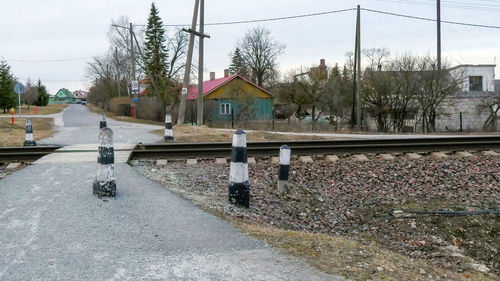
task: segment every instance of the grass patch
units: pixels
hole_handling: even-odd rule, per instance
[[[421,260],[412,259],[403,255],[384,249],[373,243],[365,245],[344,237],[298,231],[285,230],[233,221],[238,227],[248,234],[263,240],[271,246],[277,247],[294,256],[304,258],[321,271],[331,274],[340,275],[357,280],[432,280],[440,278],[446,280],[493,280],[478,272],[470,273],[454,273]]]
[[[42,106],[37,106],[37,115],[54,114],[59,113],[63,111],[68,105],[66,104],[50,104],[52,105]],[[30,106],[29,110],[27,106],[23,106],[22,109],[22,114],[25,115],[35,115],[35,106]],[[10,111],[7,113],[3,113],[3,111],[0,111],[0,114],[7,115],[11,115]],[[15,109],[15,115],[19,114],[18,113],[17,106]]]
[[[15,118],[15,124],[12,126],[10,118],[0,118],[0,135],[2,136],[0,139],[0,146],[4,147],[11,146],[22,146],[25,139],[25,132],[26,118]],[[53,128],[53,118],[32,118],[32,124],[34,132],[35,141],[52,136],[56,132]]]
[[[219,130],[205,126],[199,126],[184,125],[180,126],[174,126],[173,130],[174,132],[174,142],[228,142],[232,141],[233,133],[228,131]],[[251,132],[247,132],[247,141],[275,141],[298,140],[315,140],[334,139],[316,136],[289,135],[268,133],[263,131],[253,131]],[[164,129],[153,130],[152,133],[163,136],[164,134]]]

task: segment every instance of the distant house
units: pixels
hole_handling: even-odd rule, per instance
[[[87,96],[88,93],[82,90],[77,90],[73,92],[73,95],[75,99],[86,100]]]
[[[71,92],[68,89],[62,88],[53,96],[52,95],[49,99],[49,104],[70,104],[75,102],[75,98]]]
[[[272,120],[273,116],[273,97],[270,92],[238,74],[229,75],[229,70],[225,69],[223,78],[215,79],[215,73],[211,72],[209,81],[203,82],[203,97],[208,111],[208,119],[215,121],[224,121],[231,120],[232,116],[236,119],[244,119],[250,121]],[[189,86],[187,100],[195,103],[198,97],[198,86]]]

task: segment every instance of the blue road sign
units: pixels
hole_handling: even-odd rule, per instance
[[[18,94],[19,94],[19,95],[24,93],[25,92],[25,88],[23,84],[18,82],[14,87],[14,91]]]
[[[138,101],[138,98],[133,98],[133,101],[136,102]]]

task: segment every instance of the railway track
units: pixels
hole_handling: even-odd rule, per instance
[[[279,147],[285,144],[291,147],[293,155],[347,154],[362,153],[395,153],[416,152],[425,153],[437,151],[456,151],[467,150],[471,151],[488,150],[500,150],[500,136],[464,136],[459,137],[447,137],[392,139],[333,140],[289,141],[247,142],[247,151],[249,156],[277,156]],[[216,142],[214,143],[176,143],[154,144],[138,144],[131,152],[129,159],[153,159],[158,158],[171,159],[227,157],[231,154],[232,144],[229,142]],[[33,147],[6,147],[0,148],[0,161],[34,161],[46,155],[53,153],[93,152],[93,150],[82,151],[78,150],[68,151],[55,151],[62,146],[37,146]],[[114,151],[124,151],[127,149],[118,149]]]
[[[277,156],[279,147],[286,144],[292,149],[292,154],[299,155],[336,154],[365,153],[390,153],[421,152],[475,150],[481,150],[500,149],[500,136],[469,136],[465,137],[447,137],[425,138],[391,139],[340,140],[287,141],[257,142],[247,142],[247,151],[249,156]],[[145,159],[156,158],[173,159],[225,157],[229,156],[231,152],[231,143],[177,143],[155,144],[138,144],[132,152],[130,159]]]
[[[30,147],[0,147],[0,161],[33,161],[38,159],[53,152],[63,146],[32,146]]]

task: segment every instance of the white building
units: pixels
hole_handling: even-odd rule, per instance
[[[436,129],[443,132],[450,131],[460,131],[460,115],[462,115],[462,127],[463,131],[482,131],[484,124],[490,113],[486,110],[481,110],[480,105],[483,103],[485,96],[490,95],[496,91],[500,91],[500,89],[495,90],[495,65],[459,65],[450,69],[450,73],[456,77],[463,77],[461,91],[446,100],[443,106],[445,112],[436,119]]]
[[[495,69],[496,65],[459,65],[450,69],[450,73],[455,77],[463,77],[462,90],[464,92],[472,92],[476,91],[491,92],[495,92]]]

